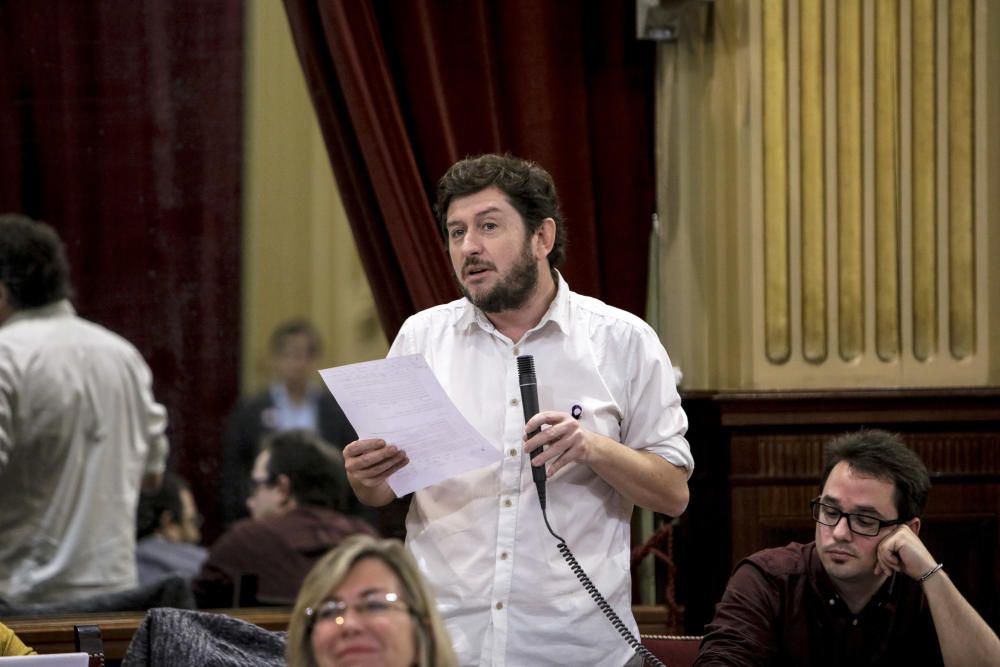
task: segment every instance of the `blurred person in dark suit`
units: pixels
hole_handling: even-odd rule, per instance
[[[356,438],[356,434],[337,402],[327,390],[317,384],[317,365],[322,345],[319,334],[310,322],[300,317],[280,323],[270,337],[270,357],[273,381],[267,388],[238,402],[228,420],[224,445],[220,510],[223,527],[247,516],[246,502],[250,494],[249,475],[260,449],[262,436],[292,429],[303,429],[315,432],[328,442],[341,449]],[[349,513],[358,513],[360,505],[346,485],[346,473],[342,473],[345,508]]]

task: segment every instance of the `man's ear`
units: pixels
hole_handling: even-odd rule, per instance
[[[549,217],[542,220],[539,226],[534,233],[536,256],[540,259],[547,257],[549,253],[552,249],[555,241],[556,223],[553,218]]]
[[[915,535],[919,535],[919,531],[921,526],[921,521],[919,517],[906,521],[905,523],[912,531]]]
[[[0,282],[0,326],[16,311],[12,302],[11,293],[3,282]]]

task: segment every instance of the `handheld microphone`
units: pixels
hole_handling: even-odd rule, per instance
[[[559,542],[557,546],[572,571],[603,613],[636,653],[642,655],[647,662],[657,667],[666,667],[628,631],[628,627],[618,616],[576,560],[564,539],[553,531],[546,514],[546,475],[545,466],[531,466],[532,476],[536,487],[544,521],[549,531]],[[517,356],[517,363],[523,411],[526,423],[539,412],[536,377],[532,355]],[[570,412],[574,419],[579,419],[582,414],[582,407],[575,404]],[[540,446],[531,451],[530,456],[533,461],[544,449]],[[529,439],[540,432],[540,428],[527,435]]]
[[[532,355],[517,356],[517,363],[524,419],[526,423],[539,411],[537,391],[537,383]],[[545,508],[545,493],[546,471],[544,466],[535,466],[531,465],[532,477],[537,489],[540,503],[543,509]],[[543,451],[542,447],[538,447],[530,453],[532,461]],[[539,433],[541,429],[537,429],[528,435],[529,438]]]

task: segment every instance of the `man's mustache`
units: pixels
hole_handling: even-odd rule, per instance
[[[847,554],[853,557],[858,557],[858,553],[854,549],[849,547],[842,543],[834,543],[822,548],[823,552],[827,553],[836,552]]]
[[[495,266],[491,263],[480,259],[472,258],[468,258],[464,261],[462,269],[463,275],[467,275],[470,270],[477,268],[495,270]]]

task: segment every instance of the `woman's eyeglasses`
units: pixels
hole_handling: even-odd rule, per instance
[[[337,625],[343,625],[348,610],[352,610],[361,617],[371,617],[381,615],[393,611],[410,611],[409,606],[401,600],[399,595],[395,593],[371,593],[353,602],[349,602],[341,600],[328,600],[315,609],[307,608],[305,612],[312,626],[320,622],[334,621]]]

